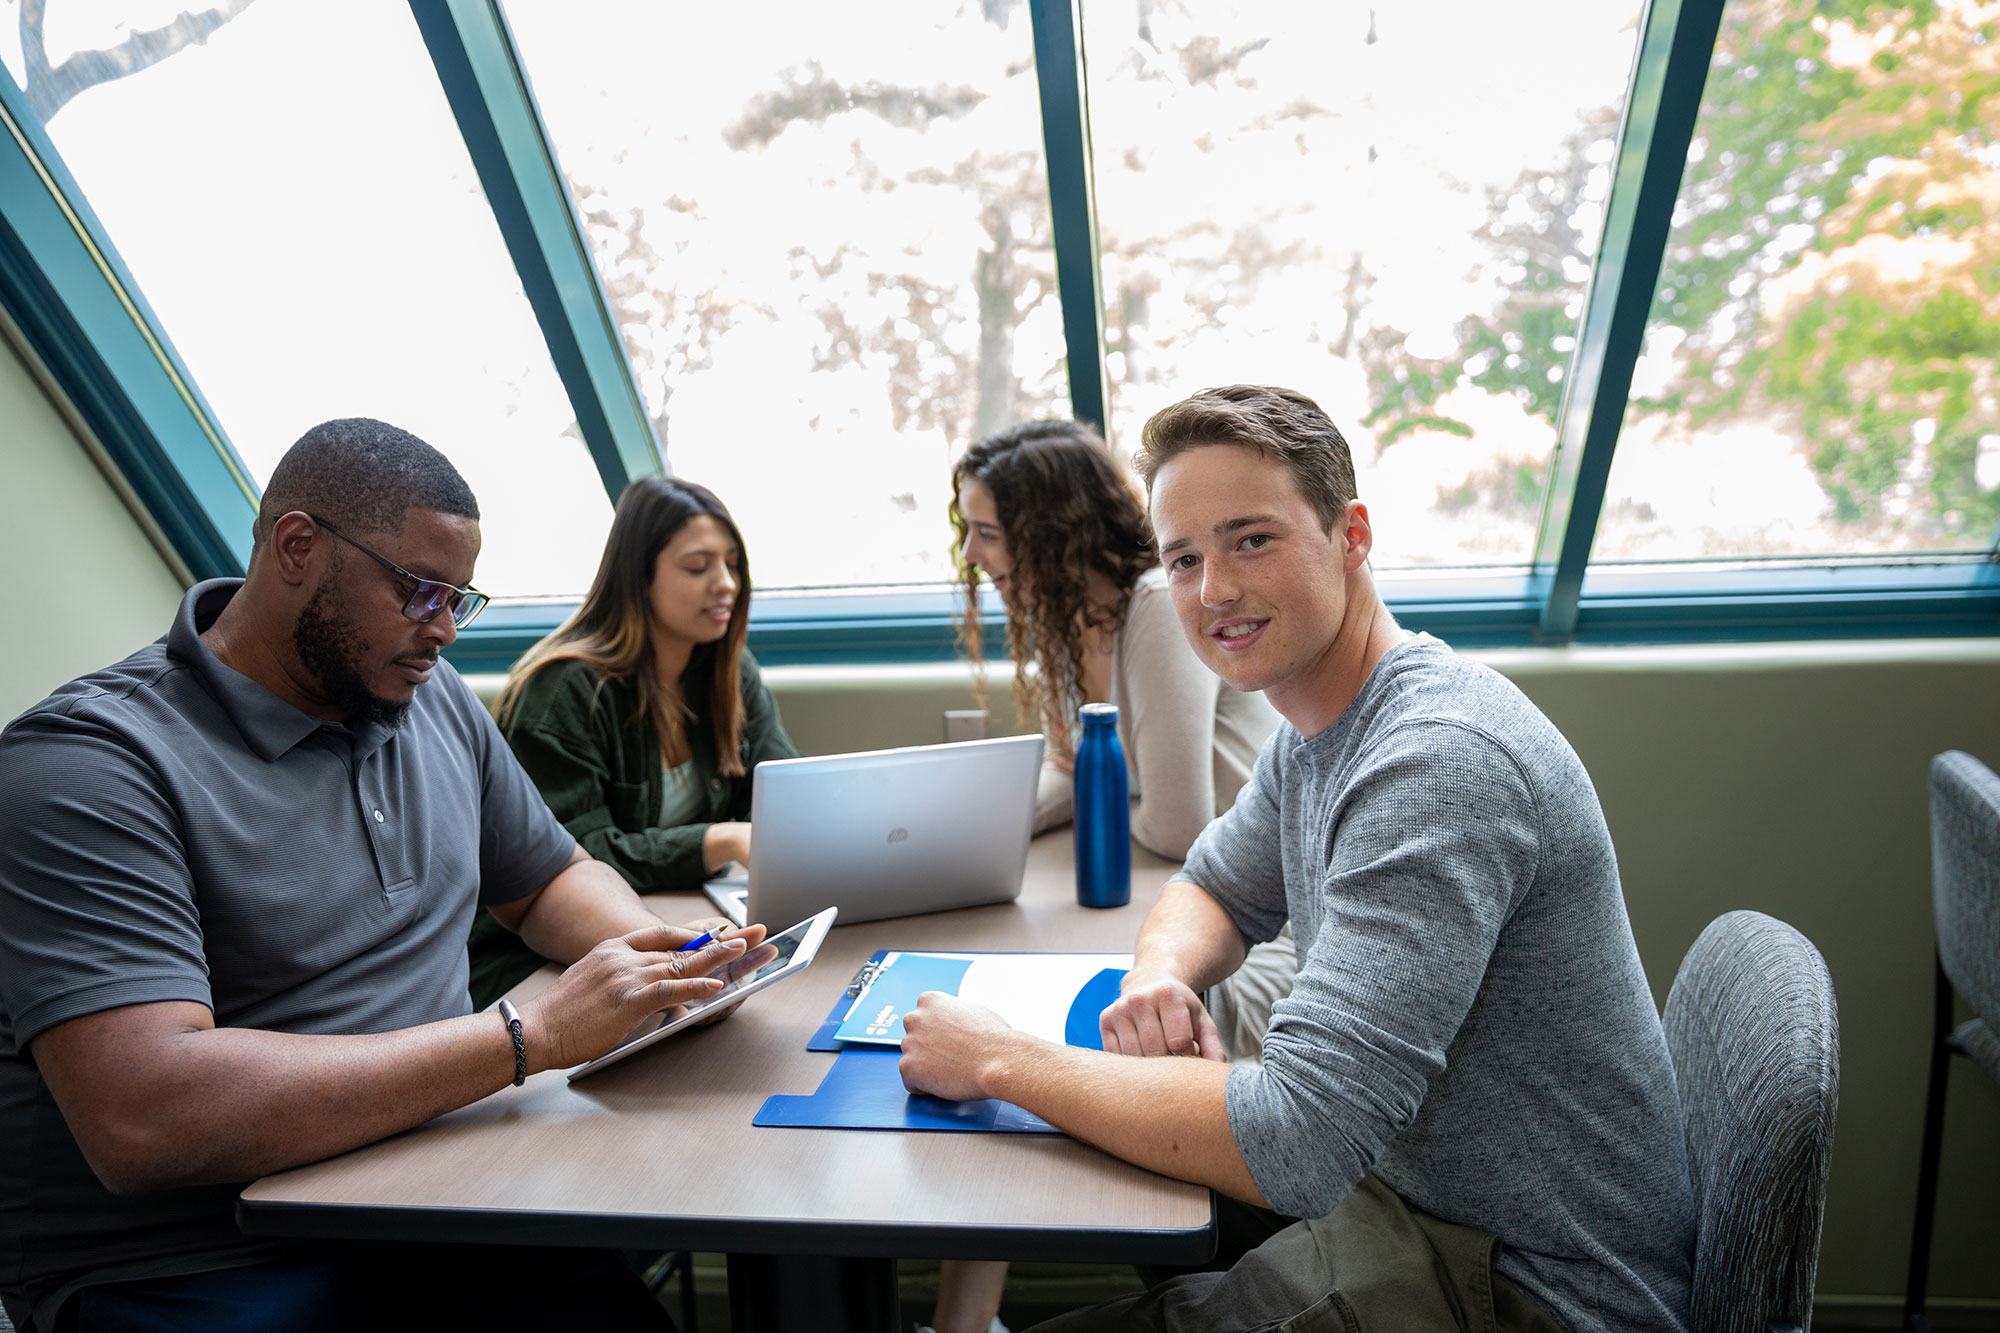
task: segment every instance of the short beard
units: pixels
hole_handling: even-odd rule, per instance
[[[295,649],[303,665],[317,679],[324,698],[347,713],[349,726],[372,722],[395,732],[405,721],[410,705],[394,703],[370,693],[355,662],[357,637],[350,623],[334,614],[330,578],[318,588],[296,621],[293,638]]]

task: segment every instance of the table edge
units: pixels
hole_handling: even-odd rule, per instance
[[[421,1206],[394,1206],[237,1200],[237,1224],[250,1235],[296,1238],[420,1242],[434,1241],[448,1229],[454,1243],[533,1245],[815,1255],[843,1258],[1004,1259],[1031,1261],[1200,1265],[1214,1257],[1218,1241],[1212,1192],[1207,1225],[1188,1228],[1001,1226],[835,1219],[816,1222],[776,1219]]]

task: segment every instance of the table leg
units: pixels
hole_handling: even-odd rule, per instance
[[[819,1256],[740,1254],[728,1255],[728,1288],[733,1333],[897,1333],[900,1315],[896,1262],[892,1259],[829,1258]]]

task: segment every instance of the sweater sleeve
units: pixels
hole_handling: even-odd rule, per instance
[[[1479,992],[1501,930],[1540,867],[1540,818],[1531,786],[1509,751],[1485,734],[1449,721],[1397,727],[1363,766],[1331,814],[1311,895],[1318,924],[1291,995],[1276,1005],[1259,1069],[1234,1069],[1227,1085],[1228,1120],[1252,1176],[1272,1207],[1291,1216],[1318,1218],[1334,1208],[1416,1116]]]
[[[1156,855],[1183,859],[1199,834],[1216,816],[1214,743],[1217,700],[1221,682],[1200,660],[1187,642],[1166,590],[1142,580],[1135,591],[1119,636],[1121,704],[1124,737],[1137,777],[1139,798],[1132,817],[1133,838]]]
[[[1285,925],[1289,912],[1283,856],[1282,802],[1286,755],[1298,744],[1297,732],[1282,725],[1260,752],[1249,781],[1238,794],[1230,809],[1209,824],[1189,849],[1184,867],[1173,879],[1197,885],[1229,913],[1248,945],[1274,939]]]

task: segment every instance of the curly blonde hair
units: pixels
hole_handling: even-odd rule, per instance
[[[1023,718],[1066,719],[1083,703],[1083,649],[1087,629],[1115,630],[1123,619],[1138,578],[1159,563],[1153,532],[1136,484],[1098,433],[1084,423],[1052,420],[1015,425],[976,443],[954,464],[949,514],[955,535],[951,552],[964,594],[958,625],[960,648],[981,670],[976,689],[984,702],[983,646],[977,598],[980,573],[964,559],[969,528],[959,498],[966,481],[979,481],[993,495],[1012,568],[1004,592],[1010,655],[1016,667],[1014,697]],[[1090,573],[1103,574],[1118,592],[1113,606],[1094,606],[1088,596]],[[1059,754],[1074,753],[1068,726],[1048,738]],[[1025,669],[1034,663],[1039,680]]]

